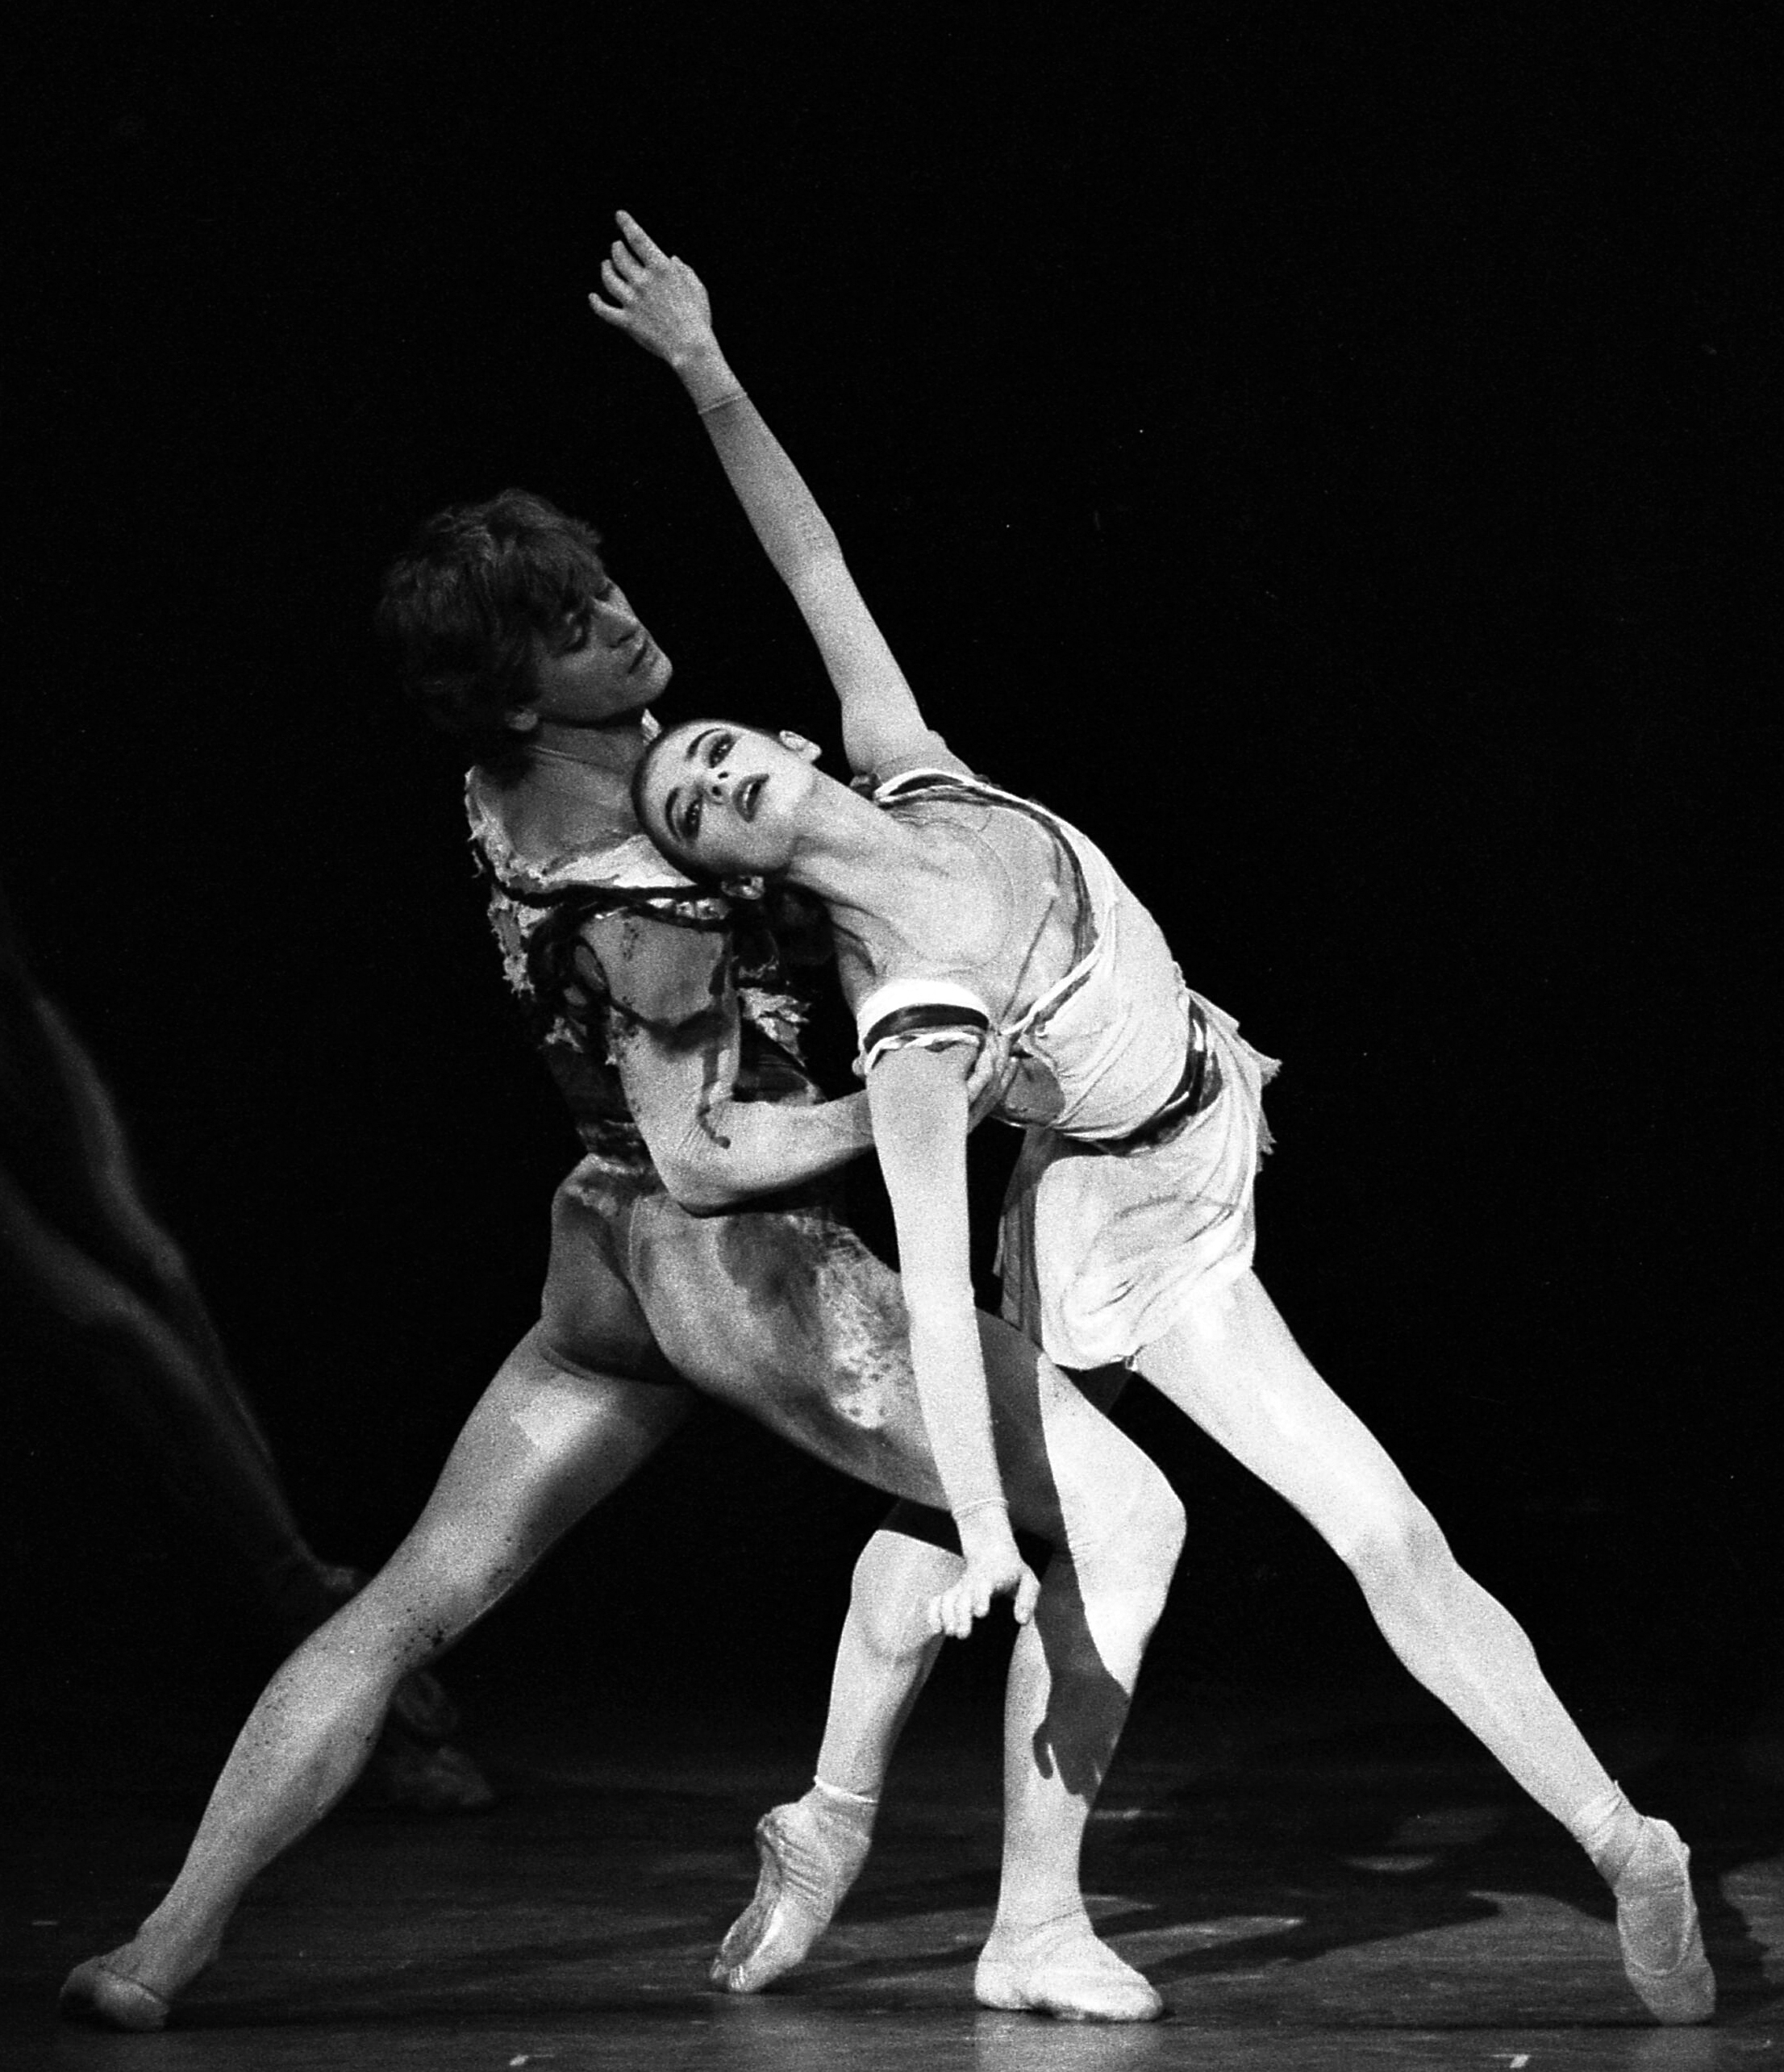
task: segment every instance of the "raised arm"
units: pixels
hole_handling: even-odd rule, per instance
[[[966,768],[925,723],[911,690],[851,577],[834,532],[799,473],[744,393],[718,348],[704,286],[686,263],[662,252],[629,215],[619,213],[623,237],[615,241],[601,272],[611,302],[590,294],[594,313],[665,361],[676,371],[698,411],[737,497],[773,565],[788,586],[815,641],[840,704],[845,751],[854,769],[878,775],[917,765]]]
[[[890,1049],[869,1069],[868,1094],[881,1166],[894,1213],[912,1363],[926,1428],[967,1565],[965,1575],[936,1601],[937,1623],[943,1632],[963,1637],[997,1595],[1011,1595],[1019,1623],[1031,1617],[1040,1586],[1015,1548],[995,1453],[991,1415],[969,1274],[965,1155],[969,1050],[911,1048]]]
[[[723,945],[719,937],[660,922],[618,917],[591,923],[584,932],[585,949],[595,958],[609,1004],[610,1037],[628,1104],[667,1190],[683,1206],[697,1213],[717,1213],[754,1194],[778,1191],[836,1169],[870,1146],[872,1132],[865,1094],[811,1104],[734,1098],[741,1037],[736,997],[729,982]]]

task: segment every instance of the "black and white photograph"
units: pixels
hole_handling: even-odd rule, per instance
[[[0,827],[1,2065],[185,2072],[1315,2072],[1784,2067],[1784,1416],[1779,1413],[1778,701],[1784,23],[1757,4],[863,8],[148,9],[72,0],[10,31],[6,798]]]

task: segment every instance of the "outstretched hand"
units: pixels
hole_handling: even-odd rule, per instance
[[[714,344],[709,295],[697,275],[682,261],[663,252],[628,213],[620,210],[615,218],[623,235],[614,241],[600,270],[611,302],[592,292],[588,301],[597,315],[677,369]]]

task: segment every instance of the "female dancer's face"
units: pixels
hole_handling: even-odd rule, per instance
[[[667,732],[652,757],[640,803],[644,830],[672,856],[682,856],[714,874],[773,873],[787,868],[794,852],[801,809],[819,778],[806,757],[768,736],[725,722],[692,721]]]

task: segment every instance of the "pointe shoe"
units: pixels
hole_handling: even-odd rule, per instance
[[[859,1874],[871,1840],[870,1815],[857,1822],[829,1806],[815,1807],[810,1793],[806,1799],[774,1807],[758,1822],[755,1836],[761,1864],[756,1892],[749,1905],[727,1932],[708,1974],[715,1985],[735,1994],[757,1992],[801,1962],[826,1928]]]
[[[1065,2020],[1119,2023],[1155,2020],[1165,2014],[1164,2001],[1144,1977],[1097,1938],[1086,1916],[1075,1914],[1019,1933],[994,1929],[977,1964],[973,1989],[979,2004],[998,2009],[1045,2013]]]
[[[1644,1821],[1644,1833],[1616,1885],[1618,1925],[1624,1970],[1634,1990],[1657,2021],[1671,2026],[1706,2023],[1714,2016],[1717,1991],[1705,1953],[1689,1874],[1690,1852],[1669,1823],[1650,1817]]]
[[[98,1956],[77,1965],[64,1983],[58,2000],[58,2013],[65,2019],[86,2022],[102,2027],[136,2032],[151,2032],[165,2028],[172,2012],[171,2003],[149,1987],[114,1969],[107,1958]]]

